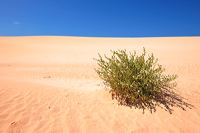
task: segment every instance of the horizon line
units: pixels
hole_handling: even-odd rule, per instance
[[[142,36],[128,37],[118,36],[120,37],[116,36],[81,36],[65,35],[2,35],[4,36],[0,35],[0,37],[73,37],[88,38],[178,38],[193,37],[200,37],[200,35],[194,36],[189,36],[191,35],[187,36]]]

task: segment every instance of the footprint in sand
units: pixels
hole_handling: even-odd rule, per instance
[[[22,124],[19,122],[14,121],[11,123],[10,124],[7,131],[9,133],[21,133],[22,131]]]

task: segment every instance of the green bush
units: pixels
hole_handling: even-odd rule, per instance
[[[138,56],[134,50],[134,53],[129,53],[125,50],[111,51],[111,56],[109,57],[105,55],[102,57],[99,53],[99,58],[95,60],[97,60],[98,67],[96,71],[101,79],[103,79],[105,84],[110,88],[110,92],[112,95],[112,97],[118,100],[120,104],[131,106],[135,106],[135,107],[144,109],[148,107],[152,113],[153,109],[155,112],[155,106],[163,104],[167,110],[171,111],[170,106],[174,106],[175,104],[180,107],[184,109],[181,105],[184,104],[181,97],[176,94],[173,89],[176,85],[175,79],[178,77],[175,75],[168,75],[164,74],[164,68],[158,64],[158,59],[152,54],[147,56],[145,48],[143,48],[143,53]]]

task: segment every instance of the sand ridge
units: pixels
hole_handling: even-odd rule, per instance
[[[40,133],[49,132],[57,133],[78,132],[95,132],[99,133],[106,132],[120,132],[189,132],[196,133],[200,132],[200,77],[200,64],[199,60],[200,56],[200,37],[149,38],[100,38],[78,37],[50,37],[0,37],[0,133],[15,132],[20,132],[24,133],[31,132],[36,132]],[[97,57],[97,53],[108,53],[112,49],[124,49],[141,51],[144,46],[148,51],[152,52],[159,58],[159,62],[165,66],[168,73],[175,73],[179,75],[178,81],[177,92],[186,98],[188,102],[194,105],[194,108],[184,111],[178,108],[174,108],[173,115],[160,108],[154,113],[146,111],[143,115],[142,110],[129,108],[124,106],[119,106],[116,101],[113,101],[93,68],[97,67],[93,58]]]

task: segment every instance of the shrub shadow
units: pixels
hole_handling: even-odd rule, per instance
[[[184,100],[187,100],[173,91],[166,88],[167,89],[162,89],[162,91],[156,95],[152,96],[151,99],[147,100],[144,103],[144,100],[139,100],[139,99],[134,102],[128,98],[124,96],[118,95],[116,93],[110,92],[112,95],[112,99],[116,99],[120,105],[129,106],[127,107],[142,109],[144,114],[145,109],[146,110],[149,110],[151,113],[156,112],[156,108],[159,107],[160,107],[171,114],[174,110],[173,111],[173,107],[177,107],[182,109],[182,110],[186,111],[187,107],[188,109],[192,109],[194,107],[193,105],[188,103]]]

